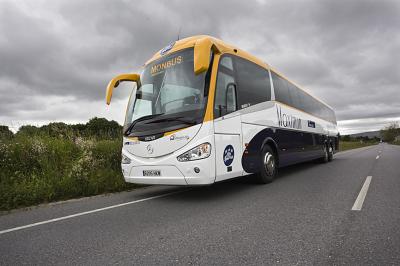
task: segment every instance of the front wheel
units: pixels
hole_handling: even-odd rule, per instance
[[[277,173],[277,159],[276,155],[270,146],[266,145],[263,149],[261,153],[260,163],[261,163],[260,171],[257,175],[257,181],[262,184],[266,184],[272,182],[274,179]]]

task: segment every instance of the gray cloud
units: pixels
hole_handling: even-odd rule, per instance
[[[0,107],[0,123],[11,121],[83,121],[97,114],[122,122],[123,112],[128,90],[116,90],[113,106],[106,110],[103,102],[105,86],[110,78],[119,73],[135,71],[160,48],[177,38],[179,29],[182,37],[198,34],[209,34],[223,39],[261,58],[335,108],[343,132],[361,129],[356,125],[362,123],[363,129],[379,127],[400,116],[400,79],[399,54],[400,40],[400,4],[396,1],[257,1],[251,3],[242,1],[117,1],[34,1],[17,2],[11,1],[0,1],[0,91],[2,103]]]

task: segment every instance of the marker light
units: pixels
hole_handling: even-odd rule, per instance
[[[130,158],[126,156],[123,154],[122,153],[122,158],[121,163],[124,164],[130,164],[131,162]]]
[[[203,159],[209,157],[211,153],[211,144],[209,143],[203,143],[188,151],[184,153],[177,157],[177,160],[181,162],[191,161],[196,160]]]

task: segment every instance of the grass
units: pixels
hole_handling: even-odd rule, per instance
[[[26,136],[22,135],[6,140],[0,140],[0,210],[7,210],[34,205],[42,203],[120,191],[131,189],[136,185],[125,183],[121,173],[120,164],[122,139],[68,138],[62,138],[46,136]]]
[[[374,141],[366,141],[360,142],[362,141],[340,141],[339,144],[339,151],[343,151],[353,149],[369,146],[378,144],[378,142]]]

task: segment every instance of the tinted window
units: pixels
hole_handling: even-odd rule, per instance
[[[235,57],[236,74],[238,85],[238,99],[240,108],[244,108],[248,106],[267,101],[271,100],[271,92],[269,74],[267,70],[261,67],[256,64],[241,58]]]
[[[214,117],[217,118],[226,114],[236,111],[236,105],[237,107],[236,98],[236,85],[234,76],[233,71],[233,67],[232,58],[225,56],[220,61],[218,70],[215,96],[214,105]]]
[[[325,105],[291,83],[287,81],[275,73],[271,71],[274,86],[275,96],[276,100],[294,107],[333,123],[336,123],[335,115],[333,111]]]
[[[318,102],[318,111],[317,109],[316,114],[319,114],[320,117],[326,120],[329,120],[329,108],[328,108],[324,105],[322,103]]]
[[[319,108],[320,104],[320,102],[319,102],[314,98],[310,96],[307,96],[310,98],[311,104],[310,110],[309,113],[314,114],[321,117],[321,113],[320,113],[322,108]]]
[[[288,82],[284,79],[280,77],[280,76],[273,72],[272,73],[272,77],[274,86],[275,96],[276,100],[283,103],[287,104],[291,106],[293,105],[291,96],[289,92]]]
[[[336,124],[337,122],[336,123],[336,118],[334,113],[333,110],[329,110],[330,116],[330,120],[331,122]]]
[[[297,108],[298,109],[303,110],[303,106],[304,106],[301,95],[301,91],[294,85],[288,82],[288,88],[291,102],[293,107]]]

